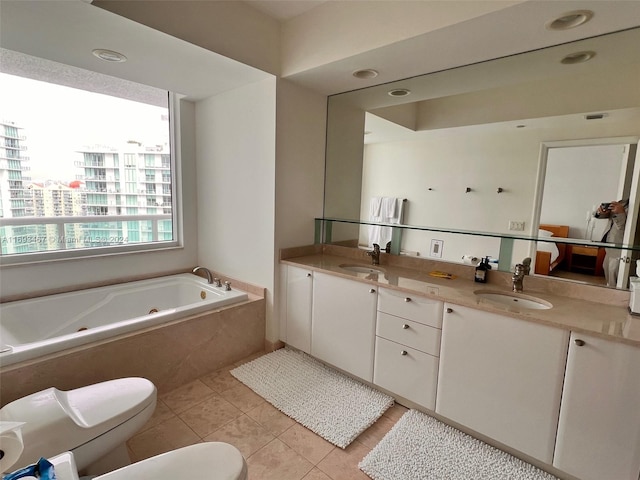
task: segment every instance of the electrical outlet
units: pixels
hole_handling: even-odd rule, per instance
[[[524,231],[524,228],[525,222],[515,221],[509,221],[509,230],[514,231]]]
[[[439,240],[433,239],[431,242],[430,255],[431,257],[435,257],[440,258],[442,257],[443,241],[444,240]]]

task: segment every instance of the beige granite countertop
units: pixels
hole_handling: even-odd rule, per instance
[[[478,309],[600,337],[640,347],[640,317],[628,314],[628,293],[600,287],[583,286],[536,277],[525,277],[523,294],[543,300],[552,304],[552,308],[543,310],[522,308],[517,305],[502,305],[476,296],[474,292],[478,290],[489,290],[509,293],[510,289],[510,275],[505,272],[490,271],[488,283],[477,283],[473,281],[474,267],[449,263],[411,259],[382,254],[379,267],[385,274],[357,273],[340,268],[340,264],[353,264],[371,266],[371,260],[364,251],[352,248],[324,246],[282,250],[280,263],[301,267],[387,288],[416,294],[454,304]],[[451,279],[436,278],[428,274],[434,270],[445,271],[453,274],[457,278]]]

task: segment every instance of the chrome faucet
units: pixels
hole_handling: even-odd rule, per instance
[[[213,283],[213,276],[210,270],[204,267],[198,266],[192,270],[192,273],[196,274],[197,272],[201,270],[205,272],[206,274],[208,283],[211,284]]]
[[[526,273],[526,269],[525,265],[521,264],[516,264],[512,278],[512,288],[514,292],[523,292],[523,280]]]
[[[377,244],[373,244],[373,251],[369,251],[368,250],[367,255],[372,257],[372,263],[373,265],[377,265],[379,264],[380,252],[380,246]]]

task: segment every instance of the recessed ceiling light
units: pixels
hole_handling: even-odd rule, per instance
[[[568,12],[557,18],[549,22],[545,25],[547,29],[554,30],[565,30],[577,27],[589,21],[593,16],[595,12],[588,10],[578,10],[574,11]]]
[[[352,75],[357,78],[362,79],[369,79],[377,77],[379,73],[376,70],[372,69],[361,69],[363,70],[358,70],[353,72]]]
[[[92,52],[94,56],[102,60],[110,62],[117,63],[125,62],[128,58],[126,56],[118,52],[110,50],[104,49],[94,49]]]
[[[409,89],[395,89],[388,91],[388,95],[395,97],[403,97],[408,95],[411,93]]]
[[[592,51],[583,51],[567,55],[563,58],[560,63],[569,65],[587,62],[593,58],[597,54]]]

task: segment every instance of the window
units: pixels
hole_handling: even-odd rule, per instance
[[[0,90],[13,93],[4,97],[0,112],[0,203],[6,207],[0,210],[0,263],[5,264],[122,252],[130,252],[178,245],[176,199],[170,194],[174,185],[176,163],[171,154],[170,104],[171,96],[168,92],[106,76],[95,82],[97,73],[90,72],[90,81],[78,81],[89,88],[74,88],[0,72]],[[91,90],[97,88],[109,90],[109,82],[130,84],[131,88],[112,88],[132,98],[125,98]],[[162,208],[156,208],[159,204],[162,191]]]

